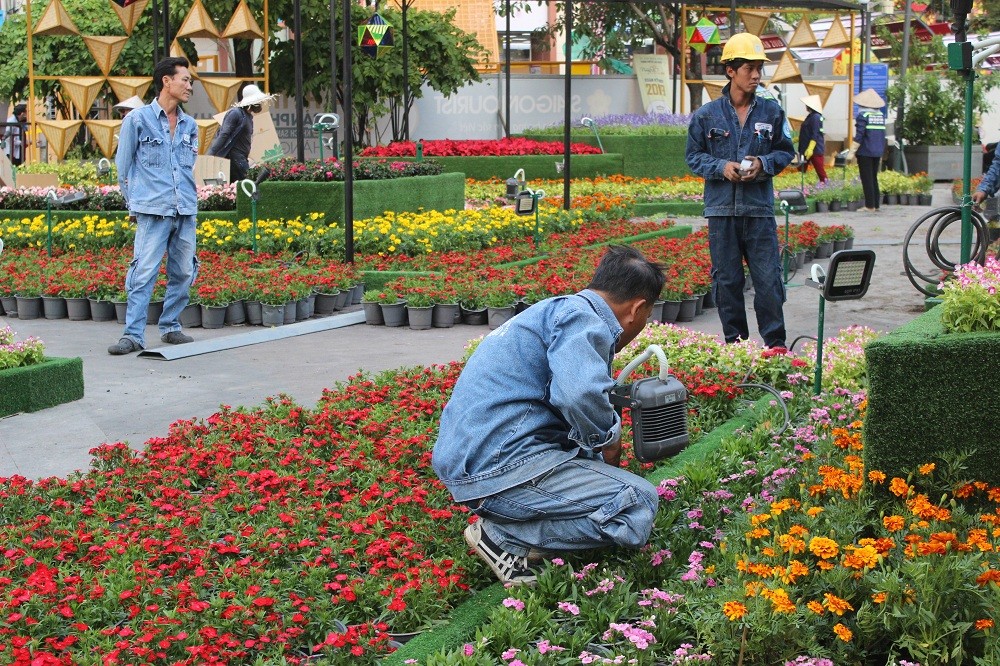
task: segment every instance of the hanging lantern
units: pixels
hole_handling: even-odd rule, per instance
[[[389,48],[394,47],[393,29],[377,12],[367,21],[358,28],[358,44],[366,55],[376,58],[384,53]]]
[[[704,53],[707,47],[711,45],[717,45],[721,42],[718,28],[714,22],[707,18],[703,17],[694,25],[685,28],[687,45],[699,53]]]

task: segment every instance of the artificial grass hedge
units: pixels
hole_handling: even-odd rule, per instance
[[[67,358],[47,357],[41,363],[0,371],[0,418],[23,412],[33,412],[83,398],[84,388],[81,357]]]
[[[528,180],[541,179],[561,179],[564,175],[556,169],[556,163],[563,162],[563,154],[553,155],[483,156],[427,157],[442,165],[444,173],[464,173],[466,178],[478,180],[488,180],[493,177],[505,180],[512,177],[517,170],[524,168]],[[570,176],[576,178],[591,178],[623,173],[624,156],[620,154],[605,154],[572,155],[570,159]],[[397,161],[412,161],[416,158],[361,158]]]
[[[486,623],[491,612],[508,595],[503,585],[498,582],[474,594],[450,614],[448,623],[422,633],[382,660],[382,666],[402,666],[408,660],[414,659],[422,663],[431,655],[442,650],[454,650],[472,638],[479,627]],[[767,395],[754,403],[752,407],[708,433],[697,443],[688,447],[676,456],[658,465],[647,478],[654,485],[679,474],[684,467],[710,457],[724,441],[733,436],[739,428],[751,429],[757,422],[758,415],[765,411],[773,400],[773,396]]]
[[[934,308],[894,331],[870,343],[865,350],[869,381],[868,404],[863,430],[865,468],[881,470],[890,477],[907,475],[922,464],[936,461],[943,455],[961,450],[972,450],[972,455],[965,463],[970,475],[993,486],[1000,485],[1000,413],[987,399],[996,395],[996,379],[1000,374],[1000,333],[946,333],[940,319],[940,308]]]
[[[595,249],[610,245],[617,245],[628,244],[659,237],[682,238],[691,234],[692,226],[683,226],[672,226],[661,230],[607,240],[583,247],[586,249]],[[538,262],[550,256],[543,254],[537,256],[506,263],[498,264],[496,268],[513,268],[527,266]]]
[[[462,210],[465,206],[465,176],[461,173],[447,173],[435,176],[418,176],[381,180],[358,180],[353,182],[353,218],[360,219],[376,217],[388,211],[398,212],[415,212],[419,210]],[[324,212],[326,223],[343,221],[344,214],[344,183],[336,181],[327,182],[267,181],[260,185],[260,198],[257,204],[257,219],[305,219],[312,212]],[[251,214],[251,201],[241,190],[237,190],[237,219],[249,218]]]
[[[606,154],[620,154],[622,158],[622,175],[640,178],[668,178],[689,175],[690,171],[685,160],[686,134],[675,136],[633,136],[617,135],[601,136],[601,144]],[[592,135],[581,136],[574,134],[571,141],[598,146],[598,140]],[[525,133],[525,137],[542,141],[551,141],[554,137],[550,134],[541,134]],[[529,174],[529,178],[534,178],[534,174]]]

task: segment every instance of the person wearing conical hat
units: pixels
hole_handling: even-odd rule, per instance
[[[807,109],[808,114],[800,129],[798,145],[798,151],[804,161],[803,169],[807,169],[809,164],[813,165],[820,182],[826,182],[828,178],[825,169],[825,142],[822,109],[822,101],[818,95],[814,94],[801,98]]]
[[[880,165],[886,146],[886,119],[883,110],[885,102],[874,89],[869,88],[854,97],[854,103],[861,107],[855,119],[855,135],[850,154],[856,156],[865,200],[864,212],[873,212],[879,210],[881,198],[877,177]]]
[[[208,151],[210,155],[228,158],[230,162],[230,183],[245,179],[249,168],[249,156],[253,135],[253,115],[261,112],[276,96],[263,93],[255,84],[249,84],[244,88],[241,99],[226,113],[221,127],[214,137]]]
[[[126,99],[113,106],[113,110],[117,111],[122,119],[128,114],[128,113],[145,105],[142,99],[138,96],[133,96]]]

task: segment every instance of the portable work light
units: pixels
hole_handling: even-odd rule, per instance
[[[641,462],[651,462],[678,454],[689,444],[686,419],[687,413],[687,390],[676,378],[669,374],[666,356],[658,345],[650,345],[646,350],[627,365],[619,375],[610,394],[610,401],[620,415],[625,407],[631,410],[634,455]],[[658,376],[642,379],[630,384],[624,383],[635,368],[656,354],[660,367]]]
[[[778,199],[788,207],[788,212],[793,213],[805,213],[808,209],[808,205],[802,191],[797,189],[789,189],[785,190],[780,190],[778,194]]]

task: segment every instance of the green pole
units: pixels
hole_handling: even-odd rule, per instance
[[[47,253],[50,258],[52,255],[52,227],[51,204],[51,198],[46,197],[46,204],[47,212],[46,216],[47,222]]]
[[[257,200],[253,196],[251,199],[251,213],[253,229],[252,251],[256,254],[258,246],[258,242],[257,238],[258,234],[257,202]]]
[[[538,201],[539,197],[538,193],[532,193],[533,203],[535,211],[535,224],[533,236],[533,240],[536,248],[537,249],[539,241],[539,218]]]
[[[824,325],[825,311],[825,301],[824,296],[820,295],[819,307],[817,345],[814,395],[819,395],[821,391],[822,376],[823,354]]]
[[[415,145],[415,162],[423,162],[423,142],[420,140],[418,140]]]
[[[965,101],[965,121],[963,145],[964,149],[963,178],[963,192],[961,208],[961,237],[960,264],[966,264],[971,261],[972,230],[971,217],[971,159],[974,83],[975,75],[974,69],[969,69],[966,74]]]
[[[313,127],[317,129],[318,138],[319,146],[319,159],[322,164],[324,158],[323,143],[323,131],[321,125],[317,125]]]
[[[789,204],[783,198],[780,202],[780,207],[784,213],[785,221],[785,248],[783,260],[783,267],[784,283],[788,284],[789,261],[791,253],[789,248],[790,232],[789,214],[790,210]]]

